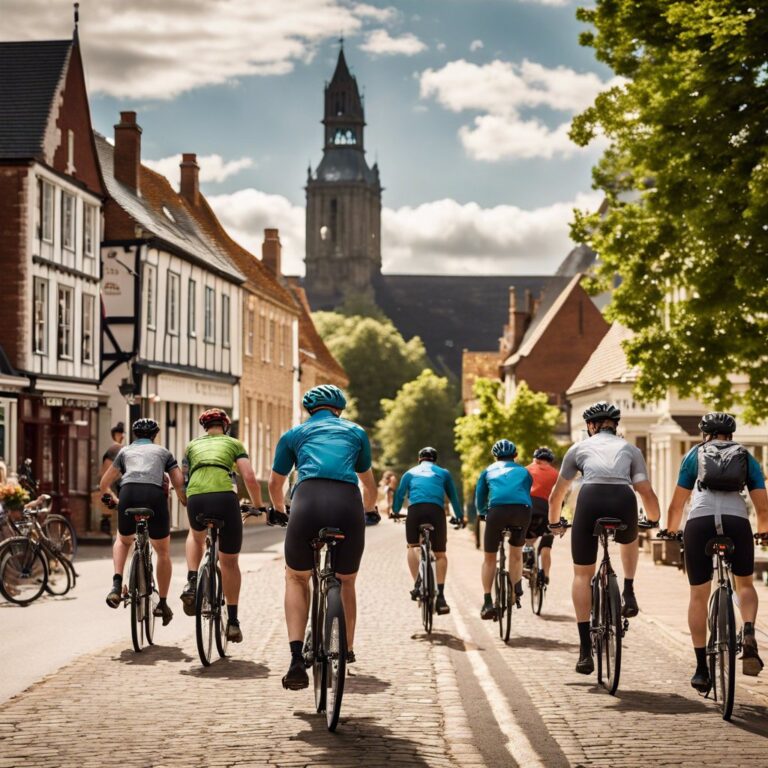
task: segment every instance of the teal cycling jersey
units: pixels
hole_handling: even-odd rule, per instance
[[[530,492],[532,485],[532,477],[526,468],[511,460],[502,460],[492,464],[483,471],[478,480],[476,490],[476,508],[479,514],[486,514],[489,507],[504,505],[532,505]]]
[[[315,478],[334,480],[358,484],[357,473],[367,472],[371,467],[371,448],[367,434],[361,427],[354,423],[336,416],[328,409],[315,412],[308,420],[283,434],[276,447],[273,469],[277,474],[288,475],[296,467],[298,474],[296,486],[305,480]]]
[[[408,470],[402,477],[394,498],[393,513],[398,513],[407,494],[410,504],[429,503],[443,507],[446,495],[448,496],[456,517],[461,518],[463,514],[454,482],[449,471],[431,462],[423,461],[418,465]]]

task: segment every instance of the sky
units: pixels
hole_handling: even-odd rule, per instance
[[[346,59],[365,96],[367,159],[379,163],[383,187],[382,248],[384,272],[442,274],[544,274],[553,272],[572,246],[567,229],[574,207],[595,208],[601,196],[591,189],[591,168],[603,149],[599,138],[587,149],[575,147],[566,136],[571,119],[612,83],[612,73],[577,42],[583,27],[575,18],[577,0],[131,0],[81,0],[80,33],[94,128],[110,138],[120,110],[135,109],[142,129],[142,160],[177,184],[180,153],[197,152],[203,190],[230,234],[258,255],[264,227],[279,227],[284,248],[284,272],[303,274],[304,230],[304,187],[308,164],[315,168],[322,157],[323,86],[333,73],[342,34]],[[0,0],[0,40],[59,39],[72,35],[72,4],[66,0]]]

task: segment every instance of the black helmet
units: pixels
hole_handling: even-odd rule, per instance
[[[735,419],[732,415],[722,412],[711,412],[704,415],[699,423],[698,427],[701,432],[707,434],[718,434],[731,435],[737,430],[737,424]]]
[[[543,446],[536,449],[533,454],[533,459],[540,459],[549,462],[554,462],[554,454],[552,450],[545,446]]]
[[[148,418],[140,418],[133,423],[132,430],[134,436],[141,438],[153,438],[159,431],[159,426],[155,420]]]
[[[419,451],[418,458],[419,462],[424,461],[428,461],[433,462],[437,461],[438,456],[436,448],[431,447],[424,447]]]
[[[619,408],[612,404],[604,401],[599,401],[586,409],[583,413],[583,420],[587,423],[604,420],[605,419],[619,422],[621,416],[621,412]]]

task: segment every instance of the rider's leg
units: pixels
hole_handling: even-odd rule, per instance
[[[436,563],[436,574],[438,587],[444,584],[446,579],[448,564],[446,552],[434,552]]]
[[[356,573],[352,574],[336,574],[341,583],[341,593],[345,616],[347,635],[347,643],[348,651],[353,650],[356,619]]]
[[[514,546],[510,545],[509,550],[509,572],[513,584],[516,585],[522,580],[522,546]]]
[[[481,570],[481,579],[484,593],[487,594],[491,593],[496,571],[496,553],[484,553],[484,558]]]
[[[205,543],[206,535],[206,531],[196,531],[190,527],[185,545],[185,552],[188,571],[192,571],[196,572],[202,559]]]
[[[284,605],[289,642],[299,641],[303,643],[309,610],[309,581],[312,571],[296,571],[286,566],[285,573],[286,585]]]
[[[238,605],[239,596],[241,585],[241,573],[239,567],[239,555],[219,552],[219,560],[222,577],[222,585],[224,594],[228,608],[233,608]]]
[[[161,539],[149,539],[157,555],[156,573],[158,593],[161,599],[167,598],[172,574],[172,565],[170,555],[170,535]]]
[[[113,547],[113,554],[114,574],[122,576],[124,569],[128,553],[133,542],[133,537],[124,535],[117,533]]]
[[[408,545],[407,552],[407,563],[413,580],[416,581],[418,574],[419,563],[420,557],[420,548],[418,544],[413,545]]]
[[[574,565],[574,578],[572,588],[572,599],[575,611],[577,622],[581,623],[589,621],[591,608],[592,594],[591,582],[596,570],[596,564],[588,565]]]
[[[620,551],[623,570],[624,578],[632,580],[635,576],[639,559],[639,546],[637,540],[626,544],[620,544]]]
[[[745,576],[734,576],[735,585],[739,603],[739,609],[743,623],[749,622],[754,625],[756,618],[758,606],[758,596],[754,586],[754,579],[753,575]]]
[[[705,648],[707,639],[707,627],[708,603],[711,591],[711,583],[707,582],[703,584],[690,586],[690,599],[688,613],[688,623],[694,648]]]
[[[552,546],[554,538],[552,534],[545,534],[540,538],[538,550],[541,560],[541,566],[544,573],[545,579],[548,579],[551,568]]]

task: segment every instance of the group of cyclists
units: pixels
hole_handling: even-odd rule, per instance
[[[491,592],[500,538],[510,528],[510,570],[518,599],[522,592],[522,548],[538,541],[544,585],[548,582],[554,536],[564,532],[563,504],[576,475],[582,475],[572,522],[571,549],[574,571],[572,594],[580,643],[576,672],[590,675],[594,670],[590,631],[591,587],[597,560],[596,520],[603,517],[619,518],[624,526],[616,532],[624,573],[622,615],[629,619],[639,612],[633,584],[639,558],[637,492],[650,522],[660,520],[660,509],[641,451],[617,434],[621,413],[615,405],[599,401],[583,412],[588,437],[569,447],[557,471],[552,449],[537,447],[530,465],[518,464],[516,443],[502,437],[492,447],[493,462],[478,477],[475,495],[476,511],[486,520],[481,578],[484,596],[480,615],[485,621],[496,618]],[[271,520],[287,523],[285,546],[285,613],[291,661],[282,683],[289,690],[306,688],[309,682],[302,650],[309,609],[309,584],[313,563],[312,541],[321,527],[342,528],[346,537],[335,559],[347,626],[348,664],[355,661],[356,578],[364,551],[366,524],[379,522],[369,437],[362,427],[341,417],[347,402],[340,388],[326,383],[309,390],[302,399],[308,419],[284,433],[278,442],[268,484]],[[106,603],[115,609],[123,598],[122,574],[135,523],[125,510],[136,506],[153,509],[148,531],[158,557],[157,581],[160,600],[155,613],[166,625],[174,616],[167,602],[171,573],[168,506],[162,488],[166,473],[187,510],[190,527],[186,543],[187,583],[180,597],[186,614],[194,615],[196,577],[205,539],[205,526],[197,519],[213,512],[226,522],[221,530],[221,569],[228,614],[226,633],[229,642],[243,641],[237,612],[241,579],[238,563],[243,527],[233,472],[239,474],[255,507],[264,508],[261,490],[242,442],[227,434],[231,423],[225,411],[217,408],[204,411],[198,420],[205,433],[188,444],[181,466],[168,450],[154,443],[160,428],[152,419],[141,419],[133,424],[134,442],[120,449],[101,481],[101,491],[112,499],[118,479],[119,527],[113,550],[115,573]],[[755,676],[762,668],[754,632],[758,598],[753,585],[754,549],[748,510],[741,491],[746,487],[756,511],[758,531],[768,537],[768,497],[760,464],[732,438],[737,424],[729,413],[707,413],[698,424],[704,439],[685,455],[668,513],[668,533],[678,532],[689,496],[690,506],[684,532],[686,566],[691,590],[689,620],[697,667],[690,684],[704,692],[710,684],[706,661],[706,626],[712,562],[705,552],[706,541],[714,535],[729,535],[737,546],[732,563],[744,626],[743,672]],[[437,450],[427,446],[418,453],[418,464],[404,473],[394,495],[392,514],[397,517],[408,498],[406,524],[407,564],[414,581],[411,598],[418,599],[419,526],[432,525],[437,577],[436,613],[450,613],[444,590],[448,565],[445,501],[448,497],[457,523],[463,523],[463,512],[450,471],[438,465]],[[296,475],[288,506],[285,494],[289,475]],[[713,476],[717,472],[731,472],[727,483]]]

